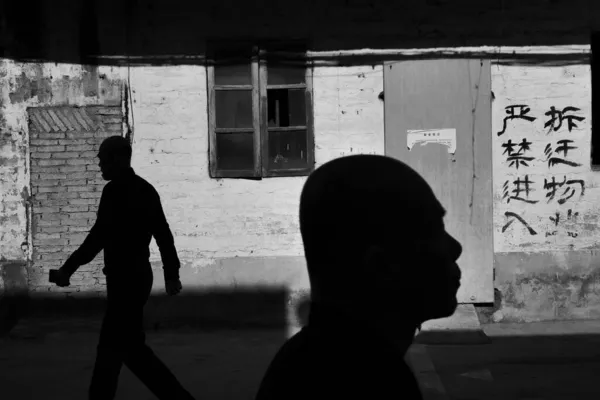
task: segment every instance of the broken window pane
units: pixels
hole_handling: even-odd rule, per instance
[[[252,100],[252,92],[249,90],[215,90],[216,128],[253,128]]]
[[[221,170],[254,170],[254,140],[252,131],[247,133],[220,133],[216,135],[217,141],[217,168]]]
[[[291,67],[292,66],[286,67],[281,66],[277,67],[269,66],[267,70],[267,77],[268,85],[282,85],[297,84],[301,84],[305,83],[305,68]]]
[[[217,65],[214,69],[214,81],[216,85],[252,85],[251,74],[251,64],[230,65]]]
[[[267,93],[268,111],[268,127],[306,126],[306,120],[305,89],[268,89]]]
[[[268,146],[269,144],[269,157],[268,168],[273,170],[305,168],[308,166],[307,155],[307,134],[306,130],[294,130],[296,131],[274,132],[269,130]]]

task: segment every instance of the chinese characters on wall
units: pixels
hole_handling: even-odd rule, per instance
[[[571,238],[577,238],[578,201],[585,197],[586,183],[581,177],[581,157],[573,159],[572,155],[577,154],[579,135],[574,135],[586,118],[581,109],[563,101],[558,101],[542,111],[534,112],[534,107],[527,104],[510,104],[504,108],[505,114],[500,130],[494,134],[500,143],[495,149],[500,149],[501,174],[502,186],[501,200],[507,206],[503,208],[504,221],[501,230],[501,234],[510,234],[516,229],[520,229],[519,237],[541,235],[546,238],[561,235]],[[552,213],[547,215],[540,211],[552,208]],[[527,124],[537,124],[528,129]]]

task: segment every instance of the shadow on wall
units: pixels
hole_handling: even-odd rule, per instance
[[[589,43],[589,33],[598,23],[588,16],[597,14],[600,3],[581,0],[545,1],[543,8],[535,4],[525,6],[520,2],[497,2],[492,8],[488,2],[470,0],[403,2],[399,1],[295,0],[278,5],[272,2],[242,0],[193,2],[181,0],[152,0],[141,2],[114,0],[63,1],[31,0],[4,2],[0,8],[0,50],[6,57],[18,60],[77,63],[97,62],[114,65],[125,63],[162,65],[199,63],[197,56],[203,53],[206,40],[229,40],[239,38],[255,41],[310,39],[310,48],[317,51],[335,51],[345,49],[420,48],[474,46],[568,45]],[[271,12],[262,12],[265,5]],[[106,58],[95,59],[99,53]]]

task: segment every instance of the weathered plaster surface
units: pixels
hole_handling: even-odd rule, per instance
[[[560,67],[510,66],[493,65],[492,70],[493,95],[494,231],[496,286],[501,291],[502,303],[495,320],[533,320],[563,318],[588,318],[600,315],[600,284],[596,246],[599,191],[596,174],[590,168],[591,108],[591,81],[589,65]],[[298,224],[298,200],[305,178],[270,178],[259,181],[210,178],[208,174],[207,99],[205,69],[200,66],[132,67],[130,74],[133,102],[129,114],[134,123],[134,169],[157,188],[174,235],[183,267],[181,272],[184,285],[191,291],[217,287],[256,286],[284,287],[296,294],[306,292],[308,284]],[[101,68],[97,71],[82,66],[18,64],[4,60],[0,65],[0,79],[2,84],[0,116],[1,234],[0,253],[2,260],[31,260],[29,163],[26,109],[31,106],[121,104],[121,79],[126,77],[125,71],[115,68]],[[377,98],[383,89],[382,67],[319,67],[314,70],[314,114],[316,161],[317,166],[333,158],[356,153],[384,154],[383,103]],[[567,106],[579,107],[576,115],[585,117],[571,133],[564,128],[548,133],[543,124],[549,119],[544,114],[552,105],[561,110]],[[556,201],[565,194],[565,184],[549,202],[543,180],[551,181],[553,175],[558,183],[564,179],[585,181],[585,194],[577,192],[562,205]],[[555,150],[560,139],[574,139],[566,159],[582,165],[573,167],[559,164],[549,167],[544,150],[549,142]],[[511,138],[517,152],[523,138],[531,142],[528,165],[510,166],[502,145]],[[506,105],[527,104],[535,121],[512,120],[508,122],[506,133],[500,136]],[[532,183],[529,197],[522,191],[519,195],[537,203],[529,204],[513,199],[508,203],[503,184],[508,181],[509,196],[516,195],[514,181],[526,175]],[[533,235],[516,220],[502,231],[507,222],[506,212],[513,212],[523,217],[537,234]],[[161,267],[159,250],[153,242],[151,258],[156,269]],[[155,274],[155,289],[163,291],[162,274]],[[560,215],[557,225],[552,219],[558,211]]]
[[[494,232],[496,284],[502,295],[502,307],[494,316],[497,321],[524,321],[598,317],[600,313],[600,284],[597,253],[600,230],[598,223],[600,193],[598,173],[591,170],[591,73],[589,65],[574,65],[562,67],[534,66],[507,66],[493,65],[492,70],[492,89],[495,99],[492,106],[493,119],[494,209]],[[552,107],[561,111],[566,107],[575,107],[580,109],[563,114],[584,117],[581,121],[572,120],[578,126],[569,131],[567,118],[563,120],[562,127],[557,130],[545,125],[552,115],[545,115]],[[499,136],[506,113],[504,108],[511,105],[527,105],[530,109],[528,116],[536,117],[534,122],[516,118],[508,122],[506,132]],[[505,146],[509,139],[515,144],[513,154],[518,153],[523,138],[531,144],[517,156],[534,157],[516,168],[518,159],[512,164]],[[548,158],[556,157],[579,165],[554,164],[549,166]],[[528,176],[530,192],[517,192],[516,181],[521,180],[521,189],[525,189],[524,182]],[[556,149],[562,147],[558,140],[571,140],[567,154]],[[551,182],[559,183],[554,194]],[[514,216],[519,215],[531,230]],[[530,202],[517,199],[510,196],[515,196]]]
[[[303,252],[298,223],[299,196],[306,177],[269,178],[258,181],[227,179],[210,179],[208,172],[207,96],[205,68],[196,66],[136,67],[131,70],[131,85],[133,92],[133,116],[135,123],[133,165],[137,173],[153,184],[161,195],[164,209],[173,232],[184,270],[188,267],[195,275],[205,268],[215,272],[204,277],[216,285],[230,285],[239,280],[250,283],[282,281],[281,274],[286,275],[287,285],[308,287],[303,258]],[[383,88],[382,67],[318,68],[314,70],[314,115],[316,158],[317,165],[346,154],[363,153],[383,154],[383,103],[377,98]],[[227,261],[237,257],[247,259],[253,258],[266,260],[261,268]],[[277,257],[296,258],[301,261],[282,265],[279,273],[275,268]],[[152,260],[158,262],[160,258],[156,245],[152,243]],[[187,272],[183,272],[184,284],[194,281]],[[227,277],[226,282],[218,278],[219,273]]]
[[[589,65],[550,67],[492,65],[492,119],[494,179],[494,233],[496,284],[502,298],[500,310],[493,317],[498,321],[600,317],[600,281],[597,250],[598,178],[590,168],[591,108],[591,79]],[[181,273],[184,286],[191,290],[261,286],[282,287],[297,295],[306,292],[308,284],[297,217],[299,195],[306,178],[270,178],[259,181],[209,178],[208,172],[207,101],[205,69],[199,66],[135,67],[129,71],[133,100],[129,114],[134,123],[134,169],[158,188],[173,233],[183,266]],[[4,60],[0,64],[0,195],[0,261],[31,261],[29,158],[26,110],[29,106],[120,104],[124,69],[113,68],[92,69],[80,66],[19,64]],[[383,103],[377,97],[383,89],[382,67],[319,67],[314,70],[314,115],[316,162],[318,166],[331,159],[353,153],[384,153]],[[569,133],[564,119],[561,130],[549,132],[545,125],[551,105],[560,110],[570,105],[581,109],[574,114],[585,118]],[[555,151],[562,139],[574,140],[566,158],[580,166],[549,165],[544,151],[548,143]],[[584,181],[586,191],[582,196],[576,183],[574,195],[560,205],[557,200],[571,195],[566,182],[550,201],[543,184],[554,179]],[[511,166],[502,144],[511,139],[516,153],[523,138],[531,142],[527,165]],[[509,120],[505,134],[499,136],[508,105],[528,105],[536,121]],[[528,175],[531,193],[514,192],[514,181]],[[507,211],[521,216],[537,234],[531,234],[517,219],[507,227]],[[161,267],[159,251],[153,242],[151,258],[156,269]],[[162,274],[155,274],[155,289],[163,291]],[[535,203],[526,203],[509,197],[517,194]],[[550,157],[564,156],[555,152]]]
[[[31,216],[30,198],[29,137],[28,133],[27,108],[33,106],[110,104],[121,105],[121,83],[124,76],[122,69],[114,67],[93,68],[79,65],[51,64],[25,64],[3,59],[0,62],[0,197],[0,260],[31,261],[32,252],[30,224]]]
[[[574,252],[499,253],[494,256],[498,275],[496,285],[501,294],[501,307],[493,316],[496,321],[535,321],[559,319],[600,318],[600,277],[598,267],[600,258],[597,250],[572,251]],[[568,270],[563,266],[568,264]]]

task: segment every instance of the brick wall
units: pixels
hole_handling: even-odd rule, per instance
[[[33,264],[29,272],[29,291],[94,292],[103,292],[104,278],[101,271],[103,260],[102,252],[89,264],[81,267],[74,275],[69,288],[59,288],[48,283],[48,270],[60,267],[72,252],[78,248],[95,222],[98,203],[105,182],[99,171],[97,153],[103,138],[122,134],[122,112],[120,107],[89,106],[85,107],[36,107],[28,109],[30,139],[31,181],[33,216],[32,232],[33,236]]]

